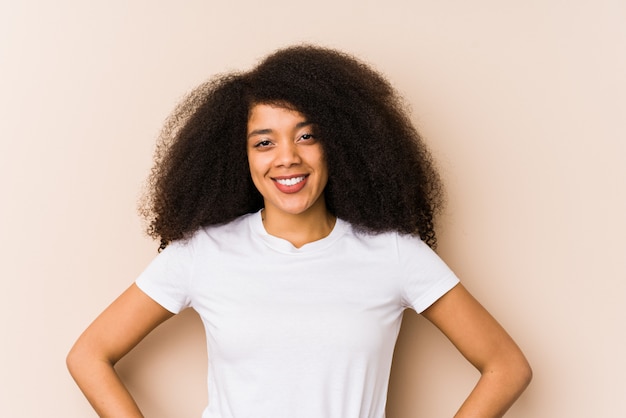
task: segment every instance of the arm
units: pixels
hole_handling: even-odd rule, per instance
[[[131,418],[143,417],[135,402],[115,371],[113,366],[152,330],[158,325],[173,315],[149,297],[133,284],[107,308],[81,335],[67,356],[67,366],[74,379],[100,417]]]
[[[423,312],[424,316],[442,331],[468,361],[480,371],[481,376],[477,384],[456,414],[454,418],[490,418],[501,417],[521,394],[530,382],[532,375],[531,369],[523,354],[513,340],[497,322],[471,295],[460,283]]]

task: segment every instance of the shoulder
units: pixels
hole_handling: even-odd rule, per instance
[[[193,246],[202,245],[212,241],[220,240],[226,237],[235,238],[239,236],[248,234],[250,228],[249,223],[252,217],[256,215],[256,213],[250,213],[241,216],[227,223],[222,224],[205,226],[198,229],[194,232],[186,239],[181,241],[181,245],[189,245]]]
[[[349,233],[347,235],[351,241],[359,242],[373,250],[385,248],[397,251],[427,251],[431,248],[417,235],[404,234],[397,231],[375,232],[364,231],[349,224],[351,226],[348,229]]]
[[[373,234],[371,234],[355,231],[351,234],[356,242],[360,242],[363,249],[368,253],[368,257],[383,257],[389,262],[393,262],[402,270],[407,272],[438,270],[447,271],[448,267],[438,254],[417,235],[406,234],[395,231]]]
[[[176,258],[182,257],[183,258],[193,257],[195,253],[202,253],[211,248],[218,248],[226,242],[230,242],[237,241],[246,235],[249,235],[249,218],[255,214],[245,214],[228,223],[201,227],[197,229],[186,237],[169,243],[164,250],[160,252],[159,257]]]
[[[172,242],[158,254],[153,263],[158,264],[184,266],[192,266],[198,257],[206,257],[207,254],[224,254],[223,248],[229,243],[240,243],[246,241],[245,233],[249,235],[248,219],[254,214],[246,214],[230,222],[224,224],[201,227],[186,237]]]

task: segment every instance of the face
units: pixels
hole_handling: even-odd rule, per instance
[[[247,153],[252,180],[264,199],[266,215],[297,215],[318,210],[326,211],[323,192],[328,180],[328,173],[322,147],[315,135],[314,126],[299,112],[274,105],[258,104],[253,106],[250,112],[247,129]]]

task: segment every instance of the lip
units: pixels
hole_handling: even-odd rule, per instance
[[[295,174],[295,175],[271,177],[272,180],[277,189],[283,193],[290,194],[299,192],[306,185],[308,178],[309,174]],[[288,180],[296,178],[302,178],[302,180],[295,184],[291,185],[283,184],[278,181],[281,180]]]

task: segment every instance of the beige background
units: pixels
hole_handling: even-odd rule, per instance
[[[155,139],[164,118],[185,92],[214,73],[248,67],[275,48],[304,40],[351,51],[386,73],[412,106],[414,119],[433,149],[447,184],[449,205],[442,219],[440,253],[462,278],[466,285],[505,326],[526,352],[536,372],[532,385],[507,417],[626,417],[625,354],[626,236],[626,3],[618,0],[437,1],[433,0],[290,1],[236,2],[110,0],[106,2],[0,0],[0,199],[1,355],[0,416],[80,418],[94,415],[65,370],[64,356],[75,338],[102,309],[131,282],[155,254],[156,245],[145,237],[135,209],[142,183],[149,170]],[[149,417],[199,417],[205,400],[205,350],[199,320],[188,311],[155,331],[119,367]],[[429,324],[411,313],[405,319],[395,359],[388,410],[390,418],[451,417],[478,375]]]

